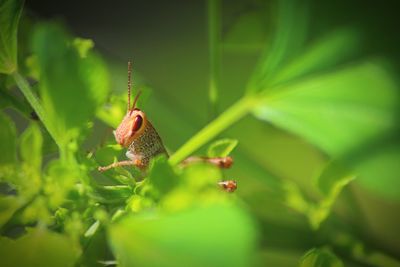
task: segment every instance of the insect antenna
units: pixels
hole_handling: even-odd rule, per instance
[[[131,107],[130,103],[131,97],[131,80],[132,64],[130,60],[128,62],[128,102],[127,109],[130,110],[130,105]]]

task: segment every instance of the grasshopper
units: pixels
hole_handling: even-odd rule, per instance
[[[131,79],[132,65],[131,61],[128,61],[128,102],[127,113],[115,131],[113,132],[116,140],[120,145],[127,149],[126,155],[128,160],[115,162],[107,166],[101,166],[97,168],[101,173],[112,168],[124,166],[134,166],[143,171],[146,170],[152,158],[158,155],[163,154],[168,157],[168,154],[159,135],[143,111],[135,106],[140,95],[140,90],[135,97],[132,106],[130,105],[131,91]],[[186,165],[196,162],[207,162],[222,168],[229,168],[233,163],[233,159],[230,157],[217,157],[213,158],[203,157],[196,157],[192,156],[184,160],[181,164]],[[236,190],[237,186],[236,181],[229,180],[219,182],[218,185],[227,192],[232,192]]]

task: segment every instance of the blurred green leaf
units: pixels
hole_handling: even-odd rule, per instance
[[[64,143],[68,142],[69,138],[76,138],[79,133],[79,128],[84,127],[86,122],[94,115],[96,110],[105,99],[109,87],[108,75],[103,62],[96,54],[88,53],[87,58],[80,58],[78,51],[74,47],[69,44],[71,38],[59,26],[52,24],[40,24],[36,29],[33,39],[33,49],[38,58],[40,69],[40,80],[39,89],[46,114],[49,118],[59,137]]]
[[[74,249],[73,243],[66,237],[60,234],[51,232],[43,229],[31,229],[28,233],[16,240],[14,240],[4,237],[0,237],[0,256],[2,260],[2,266],[7,267],[13,267],[24,266],[28,267],[33,266],[51,267],[56,266],[73,266],[80,252]]]
[[[60,160],[52,160],[48,165],[45,173],[44,180],[44,186],[43,190],[47,197],[47,202],[49,207],[53,209],[57,208],[64,203],[68,194],[73,188],[75,184],[79,180],[82,175],[77,165],[67,164]]]
[[[107,204],[114,203],[123,203],[127,201],[129,197],[133,194],[133,190],[130,186],[122,185],[116,185],[112,186],[92,186],[92,192],[89,193],[92,198],[101,203],[109,203]]]
[[[259,118],[270,122],[280,127],[303,137],[320,148],[331,156],[339,156],[395,128],[397,121],[396,115],[399,108],[399,95],[396,84],[381,64],[374,62],[369,62],[352,66],[329,74],[312,77],[301,82],[290,84],[266,94],[262,104],[254,108],[254,114]]]
[[[22,160],[33,169],[38,173],[40,172],[42,161],[42,150],[43,138],[39,126],[35,123],[31,123],[29,127],[23,133],[20,138],[20,152]]]
[[[341,232],[332,233],[333,239],[333,243],[341,249],[350,253],[352,258],[358,262],[364,264],[368,266],[376,266],[395,267],[400,266],[400,261],[392,256],[386,254],[382,251],[372,248],[367,248],[365,244],[360,240],[349,234]]]
[[[46,198],[42,196],[37,196],[39,197],[34,197],[32,202],[24,209],[21,215],[20,221],[24,224],[31,224],[36,223],[39,221],[43,224],[50,224],[53,222],[53,218],[51,213],[48,208],[47,200]]]
[[[23,0],[2,0],[0,3],[0,73],[10,74],[17,69],[17,37],[18,27],[19,21],[23,6]]]
[[[244,52],[248,52],[257,51],[262,48],[266,38],[266,27],[264,19],[265,13],[265,8],[259,8],[257,10],[243,14],[238,19],[227,32],[222,43],[224,51]]]
[[[84,237],[91,237],[96,233],[99,228],[100,224],[100,221],[96,220],[87,230],[84,235]]]
[[[201,162],[202,163],[194,163],[187,166],[183,169],[179,176],[179,185],[172,190],[163,198],[160,206],[164,211],[173,212],[185,210],[197,205],[223,203],[227,201],[230,195],[222,191],[218,186],[218,182],[222,180],[222,174],[220,169],[213,165]]]
[[[159,266],[215,266],[222,267],[249,266],[253,261],[253,251],[255,243],[255,230],[252,222],[246,213],[234,206],[223,205],[192,209],[182,213],[159,216],[152,214],[137,216],[128,216],[110,227],[110,244],[116,256],[120,266]]]
[[[29,105],[26,102],[22,101],[11,92],[11,90],[7,90],[4,86],[4,89],[1,84],[0,87],[0,109],[3,109],[7,107],[10,107],[18,111],[22,114],[26,116],[30,115],[31,109]]]
[[[357,181],[361,185],[371,191],[385,197],[387,199],[400,201],[400,181],[399,177],[400,169],[400,144],[398,140],[398,136],[395,136],[396,140],[391,139],[385,140],[385,144],[380,144],[377,148],[371,151],[366,149],[364,155],[358,155],[362,158],[352,158],[347,160],[354,165],[356,170],[359,175]]]
[[[262,89],[259,85],[264,84],[266,80],[273,76],[280,66],[299,53],[305,42],[308,25],[309,16],[308,15],[308,1],[298,1],[285,0],[281,1],[276,1],[276,10],[273,10],[272,14],[276,15],[276,25],[274,29],[274,33],[271,37],[269,44],[265,46],[264,54],[261,58],[259,65],[254,73],[249,85],[248,89],[252,91]]]
[[[326,196],[335,195],[340,192],[341,188],[347,184],[355,178],[354,172],[345,167],[344,164],[338,161],[332,161],[326,165],[320,174],[317,178],[316,183],[319,190]]]
[[[235,139],[221,139],[212,143],[208,148],[207,153],[208,157],[225,157],[229,155],[237,145],[238,141]]]
[[[205,163],[195,163],[185,167],[182,173],[181,178],[186,190],[192,190],[193,192],[200,191],[206,188],[216,188],[217,183],[222,179],[222,174],[220,169],[213,165]]]
[[[307,252],[302,258],[300,262],[299,267],[342,267],[344,266],[341,260],[334,255],[333,253],[326,249],[322,249],[314,248]]]
[[[74,38],[73,40],[73,44],[79,53],[80,57],[83,58],[87,57],[88,53],[94,46],[94,42],[90,39],[78,38]]]
[[[157,196],[154,197],[158,198],[164,195],[173,189],[177,185],[179,181],[177,176],[169,163],[165,155],[161,155],[152,160],[151,165],[149,169],[148,180],[153,187],[156,192],[154,192]]]
[[[16,130],[14,122],[10,119],[2,112],[0,112],[0,130],[1,128],[0,135],[1,152],[0,157],[0,164],[13,164],[15,163],[17,158],[16,155]]]
[[[17,209],[23,204],[21,200],[14,196],[8,196],[0,195],[0,228],[9,220]]]
[[[318,203],[309,210],[308,214],[307,214],[311,225],[314,229],[318,229],[323,221],[327,218],[331,211],[331,209],[342,190],[346,185],[356,178],[354,171],[351,171],[341,163],[337,161],[332,161],[326,166],[317,179],[317,185],[320,190],[324,195],[322,199],[318,201]]]
[[[122,155],[124,151],[123,150],[122,146],[118,145],[109,145],[101,147],[95,151],[95,159],[97,163],[101,165],[105,165],[109,164],[114,161],[115,157],[118,157]]]
[[[355,58],[361,51],[360,47],[361,41],[360,34],[355,29],[347,28],[336,30],[325,36],[309,46],[305,51],[281,68],[268,84],[271,86],[297,78],[302,78],[306,75],[311,75],[319,72],[326,71],[333,68],[336,69],[345,63],[349,63],[350,60]]]

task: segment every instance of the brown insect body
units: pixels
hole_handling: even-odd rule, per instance
[[[144,113],[139,109],[136,108],[132,110],[129,110],[124,118],[118,127],[114,132],[115,137],[117,142],[128,149],[126,156],[130,159],[135,162],[137,166],[143,169],[147,167],[150,161],[150,159],[160,154],[164,154],[168,156],[167,152],[159,135]]]

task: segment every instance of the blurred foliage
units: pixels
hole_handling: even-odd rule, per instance
[[[22,9],[23,0],[18,1],[10,0],[2,0],[0,3],[0,23],[1,27],[0,34],[0,73],[4,73],[9,74],[16,70],[17,66],[17,35],[18,25]]]
[[[195,115],[176,104],[181,96],[194,109],[200,102],[196,93],[176,89],[169,98],[150,87],[140,74],[134,77],[143,94],[138,104],[154,121],[170,151],[185,138],[191,138],[168,158],[161,156],[152,159],[149,169],[144,172],[134,168],[116,168],[101,174],[96,168],[124,158],[125,150],[114,142],[109,127],[116,128],[126,111],[126,92],[110,92],[110,87],[120,85],[109,78],[120,75],[125,84],[126,73],[109,67],[90,39],[75,37],[61,23],[40,21],[33,23],[24,12],[18,34],[18,25],[24,1],[0,0],[0,144],[0,246],[1,266],[294,266],[400,266],[398,234],[400,189],[399,178],[400,147],[398,142],[400,101],[395,62],[384,53],[371,53],[365,46],[369,31],[358,26],[325,27],[323,31],[316,31],[313,16],[321,7],[315,2],[286,0],[273,2],[251,1],[236,13],[237,4],[229,8],[221,1],[208,1],[208,14],[210,62],[208,95],[208,112],[214,119],[199,130],[201,123]],[[224,172],[212,165],[197,162],[184,167],[178,164],[193,153],[211,157],[233,156],[235,168]],[[224,53],[257,58],[259,62],[249,67],[239,66],[236,71],[226,72],[231,65],[224,61]],[[239,186],[236,193],[225,193],[216,184],[223,179],[238,179]],[[249,80],[242,90],[233,90],[223,82],[225,78],[235,84],[238,77]],[[249,78],[241,72],[252,68]]]

